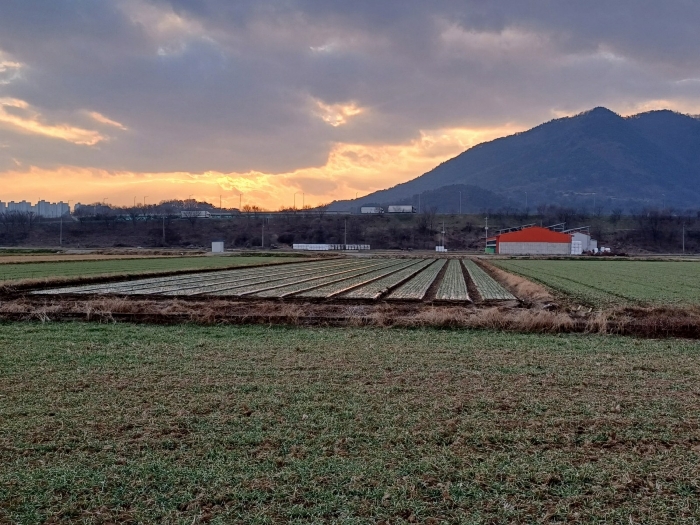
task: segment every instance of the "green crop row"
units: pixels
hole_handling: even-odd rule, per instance
[[[640,261],[582,260],[578,261],[566,260],[500,260],[492,262],[503,269],[537,281],[553,289],[568,295],[583,303],[594,305],[625,304],[700,304],[700,262],[686,261]]]
[[[422,271],[416,276],[392,292],[387,298],[391,300],[422,300],[444,266],[446,261],[445,259],[440,259]]]
[[[339,262],[320,261],[314,262],[288,264],[277,266],[269,266],[250,268],[240,268],[225,271],[197,274],[191,274],[154,278],[148,278],[125,282],[67,287],[38,292],[46,294],[63,293],[122,293],[126,294],[145,293],[159,293],[173,289],[174,290],[185,289],[193,283],[200,285],[226,282],[232,280],[241,280],[258,278],[262,275],[271,277],[276,276],[293,274],[305,271],[310,271],[323,265],[336,264]]]
[[[473,261],[469,259],[464,259],[463,263],[469,274],[469,276],[477,289],[482,300],[509,300],[516,299],[513,295],[504,288],[482,269]]]
[[[433,260],[427,259],[418,262],[404,269],[378,280],[372,282],[360,288],[354,290],[344,296],[344,298],[353,299],[377,299],[384,293],[403,281],[415,275],[431,263]]]
[[[324,286],[299,294],[299,297],[320,298],[328,298],[345,292],[369,282],[383,277],[394,272],[409,266],[415,264],[415,260],[404,260],[396,261],[390,265],[363,275]]]
[[[470,301],[470,300],[460,261],[456,259],[451,259],[448,264],[447,270],[438,288],[436,295],[436,300],[457,301]]]
[[[334,272],[329,274],[321,273],[309,277],[302,280],[290,281],[283,284],[255,292],[252,294],[256,297],[281,298],[316,288],[338,282],[374,271],[374,270],[388,266],[375,263],[371,265],[367,264],[360,266],[355,266],[342,272]]]
[[[96,261],[71,261],[9,264],[0,264],[0,282],[16,280],[95,276],[102,275],[123,275],[185,270],[193,270],[215,268],[224,268],[289,261],[288,258],[224,256],[220,257],[202,256],[193,256],[189,257],[146,258],[136,259],[119,259]]]
[[[341,272],[326,273],[320,272],[313,276],[309,276],[302,280],[289,280],[282,285],[266,288],[252,293],[257,297],[284,297],[323,286],[330,285],[341,282],[381,269],[393,266],[396,262],[380,261],[355,261],[353,266]]]

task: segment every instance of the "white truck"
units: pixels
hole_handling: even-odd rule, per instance
[[[211,214],[209,211],[191,210],[181,211],[181,218],[211,218]]]
[[[361,208],[360,210],[362,214],[380,214],[384,213],[384,209],[382,207],[376,206],[366,206]]]
[[[390,205],[392,206],[388,206],[388,213],[416,213],[416,209],[414,206],[408,205]]]

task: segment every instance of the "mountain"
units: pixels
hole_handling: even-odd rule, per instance
[[[364,205],[417,204],[421,194],[421,208],[436,207],[439,212],[455,211],[455,191],[462,191],[462,211],[468,213],[491,209],[524,208],[534,209],[540,204],[554,204],[564,206],[628,210],[664,206],[677,209],[700,208],[700,119],[666,110],[648,112],[624,118],[605,108],[600,107],[575,116],[557,119],[527,131],[478,145],[447,161],[415,179],[355,200],[337,201],[330,205],[329,210],[349,210]]]

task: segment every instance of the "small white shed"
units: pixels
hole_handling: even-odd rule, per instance
[[[212,253],[224,253],[224,242],[222,241],[216,241],[212,242]]]

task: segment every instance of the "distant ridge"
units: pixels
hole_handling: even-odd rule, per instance
[[[700,118],[667,110],[651,111],[624,118],[604,107],[597,107],[577,115],[553,120],[526,131],[477,145],[411,181],[353,200],[332,202],[330,210],[348,210],[370,204],[412,203],[417,206],[420,193],[421,207],[435,209],[439,212],[457,211],[458,191],[462,191],[462,212],[469,213],[506,208],[524,209],[526,200],[529,209],[534,210],[538,205],[549,204],[577,207],[631,210],[649,208],[700,209]]]

